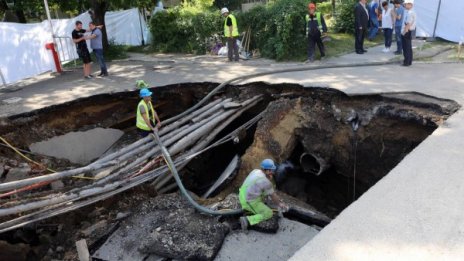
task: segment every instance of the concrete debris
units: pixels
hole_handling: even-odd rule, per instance
[[[170,220],[148,235],[142,242],[140,249],[142,253],[154,253],[161,256],[186,260],[212,260],[219,250],[228,231],[227,227],[221,223],[217,222],[214,218],[199,214],[194,212],[189,209],[179,209],[174,212],[169,214],[167,220]]]
[[[8,172],[3,182],[8,182],[17,180],[22,179],[29,178],[29,173],[31,172],[31,168],[29,165],[25,164],[20,164],[20,166],[11,168]]]
[[[118,221],[126,218],[132,214],[131,212],[118,212],[115,218],[116,221]]]
[[[58,181],[55,181],[50,184],[52,188],[52,190],[58,190],[64,188],[64,183],[60,180],[56,180]]]
[[[82,236],[83,236],[87,237],[93,233],[97,230],[101,229],[107,226],[107,222],[106,220],[102,220],[97,223],[88,227],[85,229],[81,231]]]
[[[78,253],[79,261],[90,261],[90,254],[88,250],[86,241],[85,239],[81,239],[74,244],[76,244],[76,248]]]
[[[215,218],[197,213],[189,204],[186,200],[177,193],[162,195],[155,198],[144,201],[138,209],[134,210],[134,214],[121,221],[121,225],[95,253],[93,257],[105,260],[144,260],[149,256],[165,257],[166,258],[188,260],[212,260],[219,250],[225,237],[229,230],[227,226],[219,222]]]

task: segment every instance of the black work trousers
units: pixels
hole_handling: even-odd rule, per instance
[[[355,30],[355,50],[357,53],[361,53],[364,52],[364,48],[363,45],[365,36],[367,32],[366,28],[361,29],[357,28]]]
[[[413,58],[412,41],[412,35],[411,31],[408,31],[406,34],[402,35],[402,47],[404,59],[403,64],[407,66],[410,66],[412,63]]]
[[[315,55],[315,47],[317,43],[317,45],[321,55],[321,58],[325,56],[325,51],[323,43],[321,38],[321,34],[320,31],[318,31],[308,35],[308,52],[307,50],[308,56],[308,60],[310,61],[314,61]]]
[[[239,54],[238,50],[239,48],[237,44],[237,37],[229,37],[227,38],[228,50],[228,57],[229,61],[239,61]]]

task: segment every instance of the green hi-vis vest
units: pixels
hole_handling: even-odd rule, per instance
[[[145,112],[148,113],[149,111],[149,109],[147,105],[143,99],[138,103],[137,109],[136,120],[136,126],[140,129],[144,130],[149,131],[151,130],[144,120],[140,111],[140,105],[141,105],[145,108]],[[150,101],[148,105],[149,105],[151,113],[151,118],[152,119],[150,119],[150,114],[148,114],[149,121],[150,120],[153,120],[151,121],[155,122],[155,118],[154,115],[155,115],[153,106],[151,102]]]
[[[227,26],[227,19],[230,18],[231,18],[232,24],[232,37],[234,37],[239,36],[237,24],[236,18],[231,14],[229,14],[226,18],[224,22],[224,33],[225,37],[230,37],[229,26]]]
[[[322,30],[321,13],[319,12],[315,12],[316,17],[318,24],[318,28],[321,32]],[[308,23],[310,19],[309,13],[308,15],[307,13],[305,18],[306,22],[306,28],[308,31],[309,27],[308,29],[309,24]]]

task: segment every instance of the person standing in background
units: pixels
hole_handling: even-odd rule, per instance
[[[73,41],[76,45],[76,48],[79,58],[81,58],[83,63],[83,68],[84,78],[88,79],[92,79],[91,70],[91,59],[90,54],[88,50],[86,41],[89,37],[85,36],[86,31],[82,27],[82,22],[80,21],[76,21],[75,24],[75,28],[72,32],[72,37]]]
[[[396,39],[397,49],[394,53],[396,55],[401,55],[402,53],[402,37],[401,30],[404,18],[404,8],[401,3],[401,0],[394,0],[394,6],[395,8],[393,13],[394,13],[395,36]]]
[[[390,49],[392,41],[393,25],[393,17],[391,11],[392,10],[389,6],[387,1],[382,2],[382,13],[381,17],[382,23],[382,27],[384,35],[384,41],[385,47],[383,50],[384,53],[390,52]]]
[[[355,12],[355,50],[357,54],[362,54],[368,51],[364,49],[363,45],[365,36],[367,32],[367,29],[369,18],[368,12],[366,8],[366,1],[368,0],[359,0],[358,4],[356,4],[354,12]]]
[[[91,39],[90,43],[91,47],[100,66],[100,74],[97,76],[108,76],[108,74],[106,64],[104,60],[103,53],[102,34],[101,30],[101,26],[97,27],[93,22],[89,22],[89,29],[91,30],[91,34],[88,39]]]
[[[368,40],[372,41],[377,35],[379,28],[379,19],[378,21],[379,13],[379,5],[377,0],[372,0],[369,4],[368,8],[369,12],[369,23]]]
[[[322,36],[322,32],[327,33],[327,27],[323,16],[320,12],[316,12],[316,5],[313,3],[309,3],[308,8],[308,13],[305,17],[306,25],[306,32],[308,39],[308,58],[307,62],[313,62],[315,57],[315,49],[316,43],[319,48],[321,59],[325,56],[325,49],[321,38]]]
[[[402,45],[404,60],[402,66],[411,66],[413,58],[412,43],[412,31],[414,31],[416,27],[416,14],[413,9],[414,0],[405,0],[404,5],[406,10],[403,25],[401,30],[402,34]]]

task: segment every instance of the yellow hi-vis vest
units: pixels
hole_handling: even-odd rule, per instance
[[[230,37],[229,26],[227,26],[227,22],[228,18],[231,18],[232,24],[232,37],[234,37],[239,36],[237,24],[236,18],[231,14],[229,14],[226,18],[224,22],[224,33],[225,37]]]
[[[144,130],[149,131],[151,130],[144,120],[140,111],[140,105],[141,105],[145,108],[145,112],[148,113],[147,115],[149,119],[149,120],[153,121],[153,124],[155,122],[155,118],[154,115],[155,115],[153,106],[151,102],[148,103],[151,113],[151,120],[150,117],[149,109],[148,107],[144,100],[143,99],[138,103],[137,107],[136,122],[136,126],[140,129]]]
[[[318,28],[322,33],[322,29],[321,14],[320,12],[315,12],[317,23],[318,21]],[[309,24],[308,23],[310,19],[309,13],[308,15],[307,13],[305,18],[306,22],[306,30],[310,29],[308,28]]]

